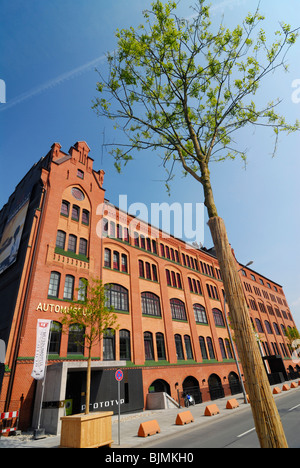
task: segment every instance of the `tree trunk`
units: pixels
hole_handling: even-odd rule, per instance
[[[91,348],[89,348],[88,353],[89,351],[88,358],[87,372],[86,385],[86,401],[85,414],[89,414],[90,398],[91,377]]]
[[[236,262],[229,244],[225,227],[223,220],[216,216],[210,218],[208,224],[211,232],[214,245],[222,276],[226,297],[230,312],[230,317],[235,334],[236,342],[239,355],[242,365],[254,420],[257,434],[262,448],[288,448],[287,443],[278,412],[271,390],[258,345],[255,338],[241,281],[238,271]]]

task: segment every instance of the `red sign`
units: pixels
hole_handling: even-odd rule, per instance
[[[121,381],[123,378],[123,374],[122,370],[117,370],[115,374],[115,378],[117,381]]]

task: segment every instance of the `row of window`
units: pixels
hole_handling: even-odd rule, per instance
[[[260,290],[258,287],[254,286],[253,287],[255,294],[261,297],[263,293],[263,295],[265,299],[269,300],[271,299],[272,301],[281,305],[285,305],[287,308],[287,304],[285,300],[277,296],[275,298],[275,295],[267,292],[268,291]],[[246,291],[252,294],[253,293],[252,288],[252,286],[248,283],[244,282],[244,286]]]
[[[275,333],[273,331],[270,322],[269,323],[266,319],[264,322],[264,323],[267,334],[271,334],[281,335],[280,330],[277,323],[275,322],[273,322],[273,328],[275,332]],[[257,318],[255,318],[255,322],[257,331],[260,333],[265,333],[261,321]],[[281,324],[282,335],[285,336],[286,334],[286,330],[284,326],[284,325]],[[253,321],[251,317],[252,322],[253,324]]]
[[[69,355],[83,354],[84,344],[84,337],[85,331],[83,327],[76,323],[69,326],[67,353]],[[184,335],[183,340],[180,334],[174,334],[177,359],[181,360],[188,359],[186,360],[194,359],[190,336]],[[116,360],[116,334],[112,329],[107,329],[103,337],[103,360]],[[51,335],[49,347],[49,355],[60,354],[60,350],[62,331],[62,327],[61,323],[53,321],[51,324]],[[118,332],[119,338],[119,358],[123,360],[131,361],[130,331],[123,329]],[[215,359],[215,354],[212,339],[208,337],[199,336],[199,344],[203,360]],[[153,334],[147,330],[144,334],[144,342],[145,360],[155,360],[154,343]],[[155,334],[156,355],[158,360],[166,360],[166,352],[164,334],[159,332]],[[229,340],[225,338],[225,345],[223,339],[219,338],[219,344],[223,359],[232,359],[232,351],[230,345]],[[183,343],[185,348],[185,354],[184,356]]]
[[[292,320],[291,314],[290,313],[283,310],[280,313],[280,310],[276,307],[274,307],[274,311],[270,303],[265,306],[262,302],[258,301],[256,302],[253,298],[249,297],[248,300],[250,308],[254,311],[258,311],[259,306],[259,310],[263,313],[267,313],[267,309],[269,313],[269,314],[274,316],[276,314],[277,317],[282,318],[282,317],[286,319]],[[257,306],[258,303],[258,308]],[[274,312],[275,309],[275,313]]]
[[[85,209],[81,209],[78,205],[73,204],[71,205],[69,201],[65,200],[62,200],[61,209],[60,214],[68,218],[71,213],[71,219],[78,222],[81,221],[81,223],[88,226],[90,221],[90,215],[89,211]]]
[[[68,241],[66,232],[62,231],[63,230],[58,230],[57,232],[56,243],[56,247],[63,249],[76,254],[83,255],[87,257],[88,255],[88,241],[84,238],[79,238],[79,243],[77,236],[72,234],[68,234]]]
[[[61,274],[59,272],[53,271],[50,276],[49,286],[48,291],[48,297],[57,298],[59,297],[60,293]],[[65,276],[65,280],[63,292],[63,299],[68,300],[74,300],[74,293],[75,277],[69,274]],[[78,300],[84,300],[84,292],[83,294],[85,284],[82,277],[79,280]]]
[[[125,254],[121,254],[117,251],[111,251],[111,249],[105,248],[104,253],[104,266],[108,268],[111,268],[115,270],[125,272],[123,273],[128,273],[128,266],[127,255]],[[121,262],[120,264],[120,260],[121,258]]]
[[[129,243],[129,232],[128,228],[116,223],[113,221],[109,221],[105,218],[102,219],[102,232],[104,237],[116,238],[125,242]],[[219,270],[208,264],[200,261],[200,264],[197,259],[189,255],[182,253],[182,263],[183,265],[196,271],[200,271],[200,267],[203,274],[221,279],[220,272]],[[157,241],[138,233],[137,231],[134,231],[133,236],[133,245],[154,254],[158,255]],[[177,263],[181,263],[178,250],[161,243],[160,246],[160,255],[164,258],[171,260]]]

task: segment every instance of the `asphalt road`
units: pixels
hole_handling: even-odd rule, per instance
[[[175,435],[167,437],[159,442],[153,443],[150,442],[145,445],[145,448],[155,447],[156,449],[165,448],[175,449],[184,448],[260,448],[254,425],[251,409],[238,414],[233,414],[228,417],[208,424],[204,426],[192,428],[179,436]],[[287,392],[276,399],[277,406],[282,422],[289,448],[300,448],[300,397],[299,393]]]

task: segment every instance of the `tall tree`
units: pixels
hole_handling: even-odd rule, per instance
[[[299,121],[290,124],[276,112],[277,101],[262,104],[255,102],[255,96],[263,80],[278,68],[287,68],[285,58],[288,50],[295,42],[299,32],[283,22],[276,32],[272,44],[268,42],[264,30],[258,26],[265,20],[258,7],[254,14],[248,14],[241,24],[230,30],[221,24],[215,32],[210,20],[210,11],[205,0],[197,0],[191,18],[179,18],[176,14],[177,2],[170,0],[165,3],[155,0],[150,11],[143,11],[144,23],[137,28],[117,30],[116,34],[118,45],[114,53],[107,56],[109,68],[108,78],[100,77],[97,88],[101,96],[96,98],[93,107],[99,115],[108,117],[127,137],[126,144],[111,144],[111,152],[118,170],[131,159],[134,152],[142,150],[163,150],[163,164],[167,171],[167,187],[172,178],[174,165],[181,164],[185,175],[190,175],[202,185],[204,193],[204,201],[209,217],[209,225],[221,271],[239,353],[241,359],[258,436],[262,447],[287,447],[286,441],[252,328],[241,282],[227,236],[223,220],[219,217],[214,199],[210,173],[210,162],[239,158],[246,161],[246,153],[234,141],[235,134],[247,125],[270,127],[274,132],[276,150],[279,132],[293,132],[300,129]]]
[[[79,340],[78,345],[86,348],[88,353],[86,388],[86,395],[85,414],[89,414],[90,400],[91,372],[92,349],[103,337],[108,329],[113,330],[118,328],[116,325],[117,317],[112,306],[107,306],[106,289],[101,280],[96,277],[91,280],[82,279],[80,287],[78,289],[78,299],[70,302],[70,306],[66,311],[61,322],[68,326],[76,324],[82,332]]]

